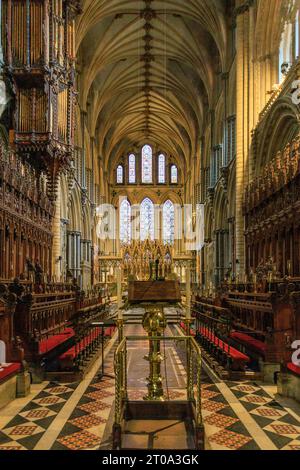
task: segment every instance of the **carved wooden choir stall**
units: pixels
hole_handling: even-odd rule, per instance
[[[29,369],[31,381],[41,380],[48,376],[57,380],[66,379],[70,381],[78,379],[87,371],[95,357],[102,337],[100,329],[90,329],[89,322],[105,318],[106,311],[97,287],[88,295],[81,291],[75,282],[55,283],[52,276],[53,223],[59,175],[69,169],[73,158],[76,103],[75,74],[75,19],[80,10],[78,0],[45,0],[41,1],[3,0],[1,4],[1,41],[3,52],[2,82],[5,86],[8,104],[1,118],[0,135],[0,394],[11,399],[29,392]],[[108,336],[113,331],[105,331]]]
[[[194,315],[196,319],[196,327],[194,333],[210,356],[212,364],[214,360],[232,375],[236,372],[253,373],[268,382],[279,381],[279,390],[289,396],[300,399],[300,368],[292,362],[293,344],[300,336],[300,223],[299,219],[300,197],[300,155],[299,138],[290,144],[262,169],[261,176],[253,180],[245,192],[244,212],[246,224],[247,270],[243,277],[240,272],[234,276],[230,270],[216,298],[198,297],[194,305]]]

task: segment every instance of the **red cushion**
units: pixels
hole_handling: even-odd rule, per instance
[[[75,335],[74,330],[71,328],[66,328],[64,331],[56,335],[50,336],[49,338],[42,340],[39,344],[39,354],[44,354],[52,350],[56,347]]]
[[[288,369],[297,375],[299,375],[300,377],[300,366],[296,366],[296,365],[292,363],[288,363],[287,366]]]
[[[250,347],[257,352],[262,355],[265,355],[267,347],[266,344],[246,334],[238,332],[233,332],[231,335],[232,338],[237,340],[241,343],[245,345]]]
[[[183,321],[182,323],[181,321],[180,326],[185,332],[187,329],[187,327],[185,323]],[[190,336],[191,336],[195,337],[196,335],[195,331],[191,328],[190,331]]]
[[[21,367],[20,363],[12,363],[8,366],[3,368],[0,366],[0,369],[4,369],[2,370],[0,370],[0,382],[4,381],[5,378],[6,380],[10,376],[17,373],[20,369]]]
[[[72,347],[64,353],[59,357],[59,360],[74,359],[77,351],[77,354],[81,351],[96,337],[97,337],[102,334],[101,328],[96,328],[96,329],[92,336],[87,335],[85,338],[80,341],[77,345]]]
[[[234,359],[237,359],[242,360],[248,362],[250,361],[250,358],[236,349],[230,346],[226,343],[221,340],[212,333],[209,329],[202,327],[201,326],[199,331],[202,335],[206,337],[211,341],[217,346],[223,350],[228,354]]]

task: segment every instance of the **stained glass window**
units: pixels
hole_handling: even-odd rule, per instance
[[[129,183],[132,184],[136,183],[136,161],[135,156],[136,155],[133,154],[129,155]]]
[[[160,184],[164,184],[165,182],[165,157],[162,153],[158,158],[158,181]]]
[[[122,184],[123,182],[123,166],[121,165],[120,164],[117,168],[117,184]]]
[[[178,170],[176,165],[172,165],[171,168],[171,183],[173,184],[177,184],[178,182]]]
[[[167,201],[166,201],[163,207],[163,240],[165,244],[172,244],[174,243],[175,233],[175,215],[174,204],[169,200]]]
[[[154,240],[154,206],[152,201],[148,198],[145,198],[141,204],[140,211],[140,239],[143,241],[148,239],[153,240]]]
[[[120,241],[125,244],[130,243],[131,239],[131,206],[128,200],[124,199],[121,204],[120,207]]]
[[[149,145],[145,145],[142,150],[142,183],[152,183],[152,149]]]

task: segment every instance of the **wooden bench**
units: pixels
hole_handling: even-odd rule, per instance
[[[242,353],[225,342],[218,337],[209,329],[204,327],[200,327],[197,331],[197,334],[204,338],[205,344],[210,352],[215,353],[217,358],[224,359],[224,354],[230,361],[230,369],[237,371],[245,371],[246,364],[250,362],[250,357]]]
[[[8,363],[10,364],[1,365],[0,363],[0,383],[2,383],[6,380],[15,375],[21,370],[21,366],[20,363]]]
[[[253,351],[258,354],[262,357],[264,358],[266,353],[267,347],[267,345],[263,342],[252,337],[244,333],[240,332],[232,332],[230,336],[232,339],[245,346],[251,351]]]
[[[298,366],[292,363],[288,363],[287,365],[287,369],[293,373],[294,374],[300,377],[300,366]]]
[[[64,371],[67,370],[69,371],[74,369],[76,366],[76,358],[87,350],[88,350],[91,345],[99,340],[102,334],[102,329],[97,327],[93,333],[94,334],[88,334],[72,347],[69,349],[58,358],[59,369]],[[115,327],[109,327],[104,329],[104,337],[111,337],[115,331]]]
[[[180,326],[185,332],[186,334],[187,332],[187,327],[185,323],[183,321],[182,323],[181,321]],[[196,335],[196,333],[194,329],[192,328],[190,328],[190,333],[189,331],[188,335],[191,336],[195,337]]]
[[[74,330],[71,328],[66,328],[65,330],[60,333],[56,335],[53,335],[45,339],[44,339],[39,342],[38,347],[39,355],[47,354],[58,346],[62,345],[65,342],[71,338],[75,336]]]

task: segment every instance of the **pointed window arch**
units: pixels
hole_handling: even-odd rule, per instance
[[[163,240],[165,244],[172,244],[174,243],[175,235],[175,210],[174,205],[171,200],[167,200],[164,205],[163,208]]]
[[[171,183],[173,184],[177,184],[178,182],[178,170],[176,165],[172,165],[171,168]]]
[[[151,146],[147,145],[145,145],[142,150],[142,183],[146,183],[147,184],[152,183],[152,154],[152,150]]]
[[[136,182],[136,158],[134,154],[130,154],[129,157],[128,161],[129,165],[129,183],[131,184],[135,184]]]
[[[166,182],[165,179],[165,156],[164,154],[160,154],[158,158],[158,182],[159,184],[163,184]]]
[[[148,239],[150,240],[154,240],[154,205],[150,198],[145,198],[142,202],[140,208],[140,239],[143,241]]]
[[[123,184],[124,175],[123,166],[121,165],[120,164],[117,168],[117,184]]]
[[[131,239],[131,206],[128,200],[124,199],[121,204],[120,207],[120,239],[121,243],[127,244],[130,243]]]

